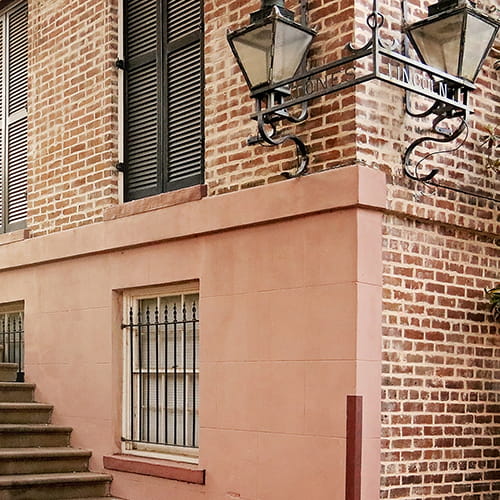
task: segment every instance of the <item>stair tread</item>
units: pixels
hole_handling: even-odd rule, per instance
[[[67,432],[71,432],[73,428],[66,426],[62,426],[54,424],[0,424],[0,433],[5,432]]]
[[[82,457],[88,457],[92,455],[90,450],[79,449],[68,447],[51,447],[35,448],[31,448],[0,448],[0,460],[12,458],[23,459],[33,457],[41,458],[42,457],[54,457],[52,456],[70,457],[77,456]]]
[[[18,363],[14,363],[2,362],[0,364],[0,369],[4,368],[7,369],[17,369],[18,367]]]
[[[0,410],[3,409],[53,409],[53,405],[43,403],[33,402],[0,402]]]
[[[67,473],[52,473],[30,474],[8,475],[0,475],[0,487],[28,485],[35,484],[68,483],[101,482],[109,482],[113,479],[109,474],[89,472],[71,472]]]
[[[16,388],[31,389],[35,389],[36,385],[31,383],[19,382],[10,382],[0,381],[0,389],[5,388]]]

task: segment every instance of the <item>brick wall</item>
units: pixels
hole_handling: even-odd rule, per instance
[[[103,208],[117,202],[117,173],[115,166],[117,159],[117,73],[114,65],[117,54],[117,0],[72,1],[56,0],[29,0],[29,126],[28,227],[34,236],[63,230],[101,220]]]
[[[483,288],[499,285],[498,203],[448,190],[419,185],[402,177],[401,156],[410,141],[429,131],[430,120],[415,120],[404,113],[402,91],[374,82],[316,101],[311,107],[309,121],[289,128],[311,147],[311,171],[358,163],[386,172],[388,191],[384,246],[383,431],[382,498],[495,500],[500,494],[498,443],[493,441],[500,425],[498,402],[500,372],[498,330],[488,313]],[[117,0],[72,1],[30,0],[30,163],[28,200],[30,233],[36,236],[101,220],[104,208],[117,203],[117,73],[114,67],[117,51]],[[260,7],[260,0],[205,1],[206,37],[206,178],[209,196],[281,180],[280,171],[295,168],[294,145],[271,148],[246,146],[246,139],[257,131],[249,117],[254,107],[226,41],[226,29],[246,25],[250,13]],[[427,166],[440,168],[438,181],[454,188],[472,190],[489,197],[498,196],[498,173],[488,166],[488,157],[496,153],[482,146],[487,127],[498,123],[500,86],[491,56],[481,73],[471,103],[475,110],[465,144],[459,151],[432,157]],[[369,0],[309,0],[309,19],[319,32],[312,49],[311,64],[318,65],[345,55],[343,46],[354,39],[359,46],[366,40],[365,18],[372,6]],[[401,26],[400,2],[379,2],[387,24],[381,35],[388,38]],[[424,18],[424,3],[414,0],[408,3],[408,21]],[[433,144],[426,145],[416,152],[421,157]],[[412,106],[426,106],[418,99],[412,99]],[[288,8],[297,8],[299,2],[287,1]]]
[[[491,234],[471,231],[422,219],[404,218],[395,214],[386,216],[384,244],[384,312],[382,416],[383,434],[382,498],[424,499],[497,499],[500,492],[500,463],[498,434],[500,429],[499,410],[500,345],[498,339],[498,330],[491,320],[482,288],[492,286],[498,278],[499,252]]]
[[[237,0],[226,2],[212,0],[205,3],[206,37],[205,61],[206,67],[206,179],[209,195],[213,195],[282,180],[280,173],[284,170],[294,170],[297,164],[294,144],[287,143],[279,147],[247,146],[247,138],[257,134],[256,123],[248,118],[253,111],[253,104],[247,87],[226,41],[227,28],[236,29],[248,24],[250,13],[259,9],[261,4],[260,0],[245,1]],[[284,128],[299,137],[311,148],[311,172],[355,162],[355,107],[354,90],[352,89],[337,96],[318,100],[310,107],[310,117],[306,123]],[[354,6],[351,1],[333,2],[329,0],[309,0],[309,25],[316,27],[319,33],[315,40],[310,59],[312,65],[319,65],[344,55],[344,46],[353,39],[354,27],[352,20],[354,15]],[[296,20],[300,19],[299,2],[288,1],[286,7],[296,10]]]
[[[500,496],[500,457],[498,435],[500,431],[500,374],[498,328],[491,317],[483,290],[499,284],[500,253],[499,248],[498,203],[446,189],[419,184],[402,177],[401,156],[410,142],[430,131],[431,119],[419,120],[407,116],[402,105],[403,92],[380,85],[369,84],[357,94],[357,151],[359,160],[386,173],[388,189],[387,211],[384,226],[384,256],[382,421],[383,439],[381,498],[440,500],[444,499],[495,500]],[[477,81],[478,88],[471,97],[471,104],[475,111],[469,121],[468,135],[462,148],[457,151],[431,157],[422,170],[439,168],[437,182],[455,189],[471,191],[483,196],[498,199],[498,172],[490,168],[488,157],[495,156],[494,148],[488,151],[482,146],[488,125],[498,125],[500,87],[493,58],[489,57]],[[382,3],[381,8],[388,25],[397,28],[401,22],[400,5]],[[426,143],[416,151],[417,159],[434,150],[453,149],[459,141],[444,146]],[[412,22],[425,16],[421,2],[411,2],[407,21]],[[425,102],[413,96],[411,106],[425,110]]]

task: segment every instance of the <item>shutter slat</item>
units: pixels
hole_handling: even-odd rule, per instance
[[[10,124],[8,132],[8,154],[7,177],[7,192],[8,222],[11,223],[19,222],[25,219],[27,214],[27,202],[26,198],[27,188],[27,118],[23,117],[15,122]]]
[[[8,35],[9,57],[8,106],[10,115],[22,109],[26,108],[27,94],[27,47],[28,43],[27,36],[27,27],[28,17],[27,4],[23,3],[9,15],[9,31]]]
[[[157,118],[158,114],[158,88],[156,70],[156,61],[143,67],[128,72],[128,111],[127,122],[128,126],[127,145],[127,186],[129,191],[147,189],[153,189],[157,186],[158,144]]]
[[[126,112],[126,177],[127,199],[133,199],[143,196],[142,192],[158,191],[158,166],[159,150],[158,133],[159,81],[157,72],[158,16],[158,0],[129,0],[125,2],[126,16],[126,45],[127,65],[129,69],[126,74],[127,97]]]
[[[132,58],[142,54],[156,50],[157,42],[157,2],[150,0],[129,0],[125,2],[126,6],[127,25],[126,33],[127,57]]]
[[[191,32],[199,29],[201,16],[201,2],[198,0],[169,0],[167,8],[167,39],[169,43],[175,40],[187,35]]]
[[[200,43],[196,42],[175,52],[168,57],[169,91],[168,114],[168,160],[169,164],[168,177],[170,182],[178,181],[201,173],[203,154],[202,147],[202,136],[203,126],[202,119],[201,64]]]

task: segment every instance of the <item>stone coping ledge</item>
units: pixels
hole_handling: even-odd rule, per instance
[[[117,455],[105,456],[103,458],[104,469],[112,470],[168,479],[201,485],[205,485],[205,470],[189,464],[167,460],[149,458],[122,454],[115,454]]]
[[[207,185],[197,185],[194,186],[149,197],[124,203],[104,210],[103,220],[107,221],[160,209],[194,201],[199,201],[207,195]]]
[[[24,240],[29,238],[29,229],[22,229],[15,231],[11,232],[2,234],[0,234],[0,246]]]
[[[365,167],[352,166],[317,173],[294,179],[216,196],[208,196],[191,202],[181,202],[184,196],[168,193],[150,202],[146,201],[125,207],[116,207],[117,211],[108,213],[113,219],[39,237],[26,239],[13,245],[0,246],[0,270],[10,269],[71,258],[125,249],[178,239],[195,237],[259,224],[263,224],[335,210],[352,209],[363,209],[381,211],[385,209],[386,197],[385,173]],[[188,196],[200,196],[201,191],[188,191]],[[175,199],[175,205],[160,207],[161,203],[173,203]],[[139,213],[127,214],[135,210]]]

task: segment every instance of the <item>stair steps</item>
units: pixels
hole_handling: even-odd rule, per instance
[[[15,363],[0,363],[0,382],[15,382],[17,378],[17,373],[18,365]]]
[[[65,472],[83,472],[88,471],[89,458],[92,452],[85,450],[78,450],[71,448],[17,448],[13,449],[0,449],[0,475],[31,474]]]
[[[88,467],[91,451],[70,448],[70,436],[72,428],[50,424],[53,406],[34,401],[34,385],[15,381],[17,374],[17,364],[0,363],[0,500],[96,500],[100,499],[119,500],[108,496],[112,477],[108,474],[89,472]]]
[[[0,382],[0,402],[33,402],[33,393],[35,388],[34,384],[23,383],[17,382]]]
[[[0,500],[54,500],[95,497],[107,497],[109,490],[110,476],[106,474],[100,474],[88,472],[74,472],[72,473],[56,473],[13,475],[0,476]]]
[[[32,447],[67,447],[70,443],[70,436],[72,429],[69,427],[58,426],[49,424],[0,424],[0,448],[15,448],[19,447],[23,448]]]

